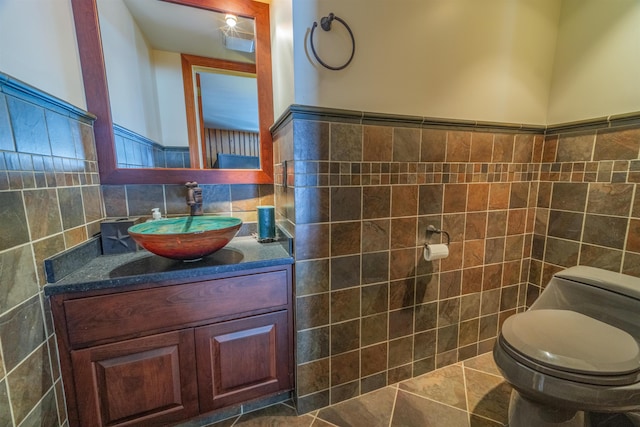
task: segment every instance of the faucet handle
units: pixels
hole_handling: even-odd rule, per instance
[[[200,204],[202,204],[203,200],[202,189],[199,187],[197,187],[193,189],[194,195],[194,199],[195,203]]]
[[[194,181],[192,182],[186,182],[185,185],[187,188],[186,203],[190,206],[196,203],[197,201],[197,194],[198,190],[201,190],[197,187],[198,183]]]
[[[203,210],[202,205],[203,203],[202,188],[198,187],[198,183],[194,181],[185,183],[185,186],[188,188],[186,198],[186,202],[190,209],[190,213],[193,217],[193,215],[203,215]]]

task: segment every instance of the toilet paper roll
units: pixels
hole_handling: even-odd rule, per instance
[[[432,261],[445,258],[449,256],[449,250],[448,245],[444,244],[429,244],[425,245],[424,254],[424,259],[427,261]]]

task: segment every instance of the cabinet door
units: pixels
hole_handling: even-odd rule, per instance
[[[110,426],[155,425],[187,418],[196,415],[198,411],[193,330],[187,329],[83,349],[71,352],[80,422],[81,426]]]
[[[288,355],[289,345],[287,311],[271,313],[197,328],[195,333],[200,407],[202,412],[241,402],[290,388]]]

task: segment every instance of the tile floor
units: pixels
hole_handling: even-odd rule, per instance
[[[420,427],[424,426],[469,427],[490,427],[506,425],[508,405],[511,388],[502,378],[493,360],[490,352],[471,359],[439,369],[415,378],[391,385],[356,398],[299,416],[292,405],[283,403],[216,423],[211,425],[215,427],[252,426],[323,427],[331,426],[346,427]]]
[[[508,407],[511,389],[501,376],[490,352],[465,361],[435,370],[428,373],[310,413],[298,416],[290,401],[207,425],[209,427],[345,427],[487,427],[506,426],[508,419]],[[591,427],[633,427],[631,422],[622,414],[594,414],[590,418]]]

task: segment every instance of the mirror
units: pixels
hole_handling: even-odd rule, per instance
[[[246,59],[242,61],[211,58],[185,53],[181,54],[186,109],[183,113],[188,121],[189,161],[191,168],[141,168],[119,167],[118,161],[116,137],[110,99],[96,0],[71,0],[73,9],[88,110],[98,116],[94,126],[101,184],[153,183],[178,184],[194,180],[200,183],[273,183],[272,144],[269,127],[273,122],[269,16],[268,4],[249,0],[153,0],[164,4],[173,3],[186,7],[197,8],[204,13],[210,11],[234,14],[240,19],[252,20],[255,31],[255,65]],[[206,138],[199,139],[209,130],[204,126],[208,121],[199,119],[197,105],[195,96],[192,102],[187,99],[189,90],[196,94],[198,77],[207,77],[203,73],[212,69],[224,77],[246,80],[254,76],[258,118],[256,141],[252,143],[243,156],[259,158],[259,168],[247,169],[232,163],[233,169],[204,169],[200,166],[213,166],[216,162],[215,155],[206,156],[207,152],[214,153],[211,145],[207,148]],[[226,110],[230,110],[231,104],[227,98]],[[116,122],[115,130],[120,132]],[[189,72],[184,68],[190,66]]]

